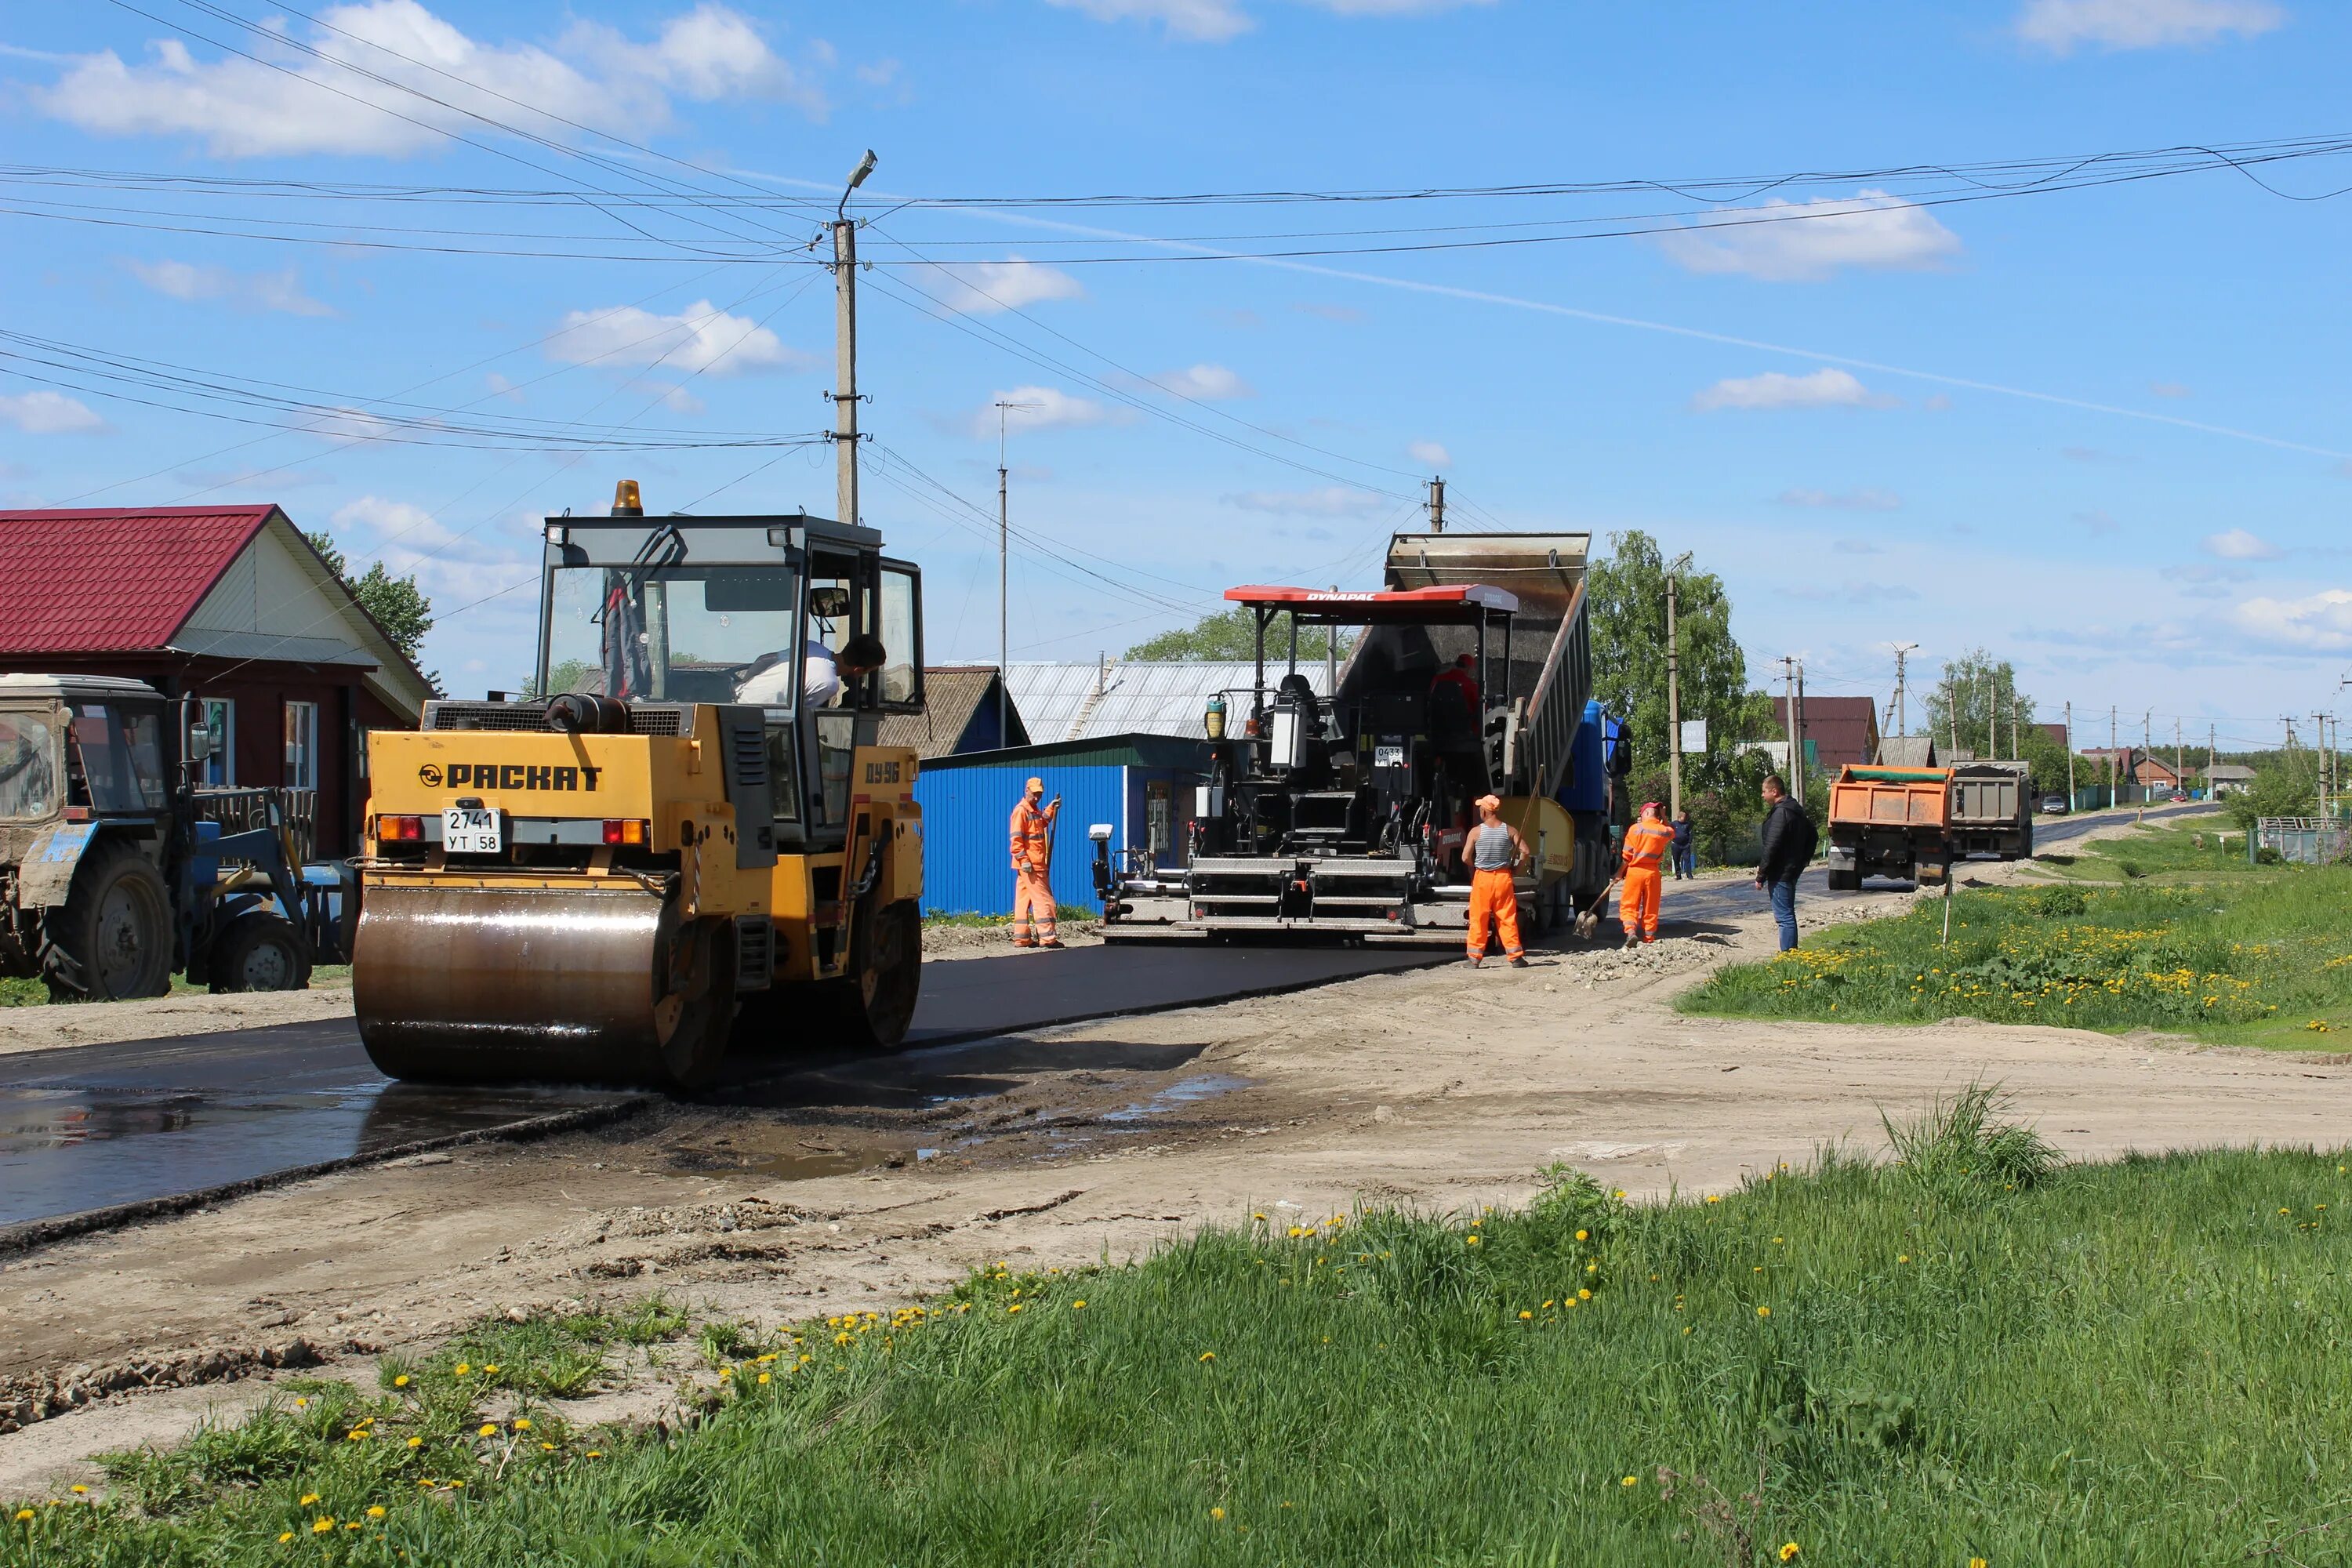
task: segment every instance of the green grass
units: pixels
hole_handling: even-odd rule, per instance
[[[0,978],[0,1008],[53,1005],[45,982],[37,978]],[[313,989],[348,988],[351,983],[351,967],[347,964],[319,964],[312,969],[311,984]],[[190,983],[184,974],[174,974],[170,982],[173,994],[207,994],[210,985]],[[89,1004],[77,1002],[66,1005],[79,1005]]]
[[[1976,1090],[1902,1133],[1903,1163],[1832,1157],[1715,1200],[1633,1208],[1567,1173],[1529,1210],[1430,1219],[1387,1213],[1204,1232],[1136,1267],[1045,1277],[993,1268],[924,1308],[807,1325],[793,1338],[727,1342],[723,1391],[681,1429],[622,1437],[569,1431],[551,1414],[490,1422],[445,1356],[402,1389],[278,1406],[165,1457],[120,1460],[104,1500],[33,1499],[30,1521],[0,1524],[0,1564],[1006,1563],[1752,1564],[1797,1542],[1803,1564],[2164,1564],[2237,1560],[2299,1531],[2287,1562],[2342,1563],[2352,1552],[2351,1237],[2336,1222],[2352,1195],[2345,1156],[2222,1152],[2063,1169]]]
[[[2148,827],[2046,863],[2056,880],[2018,889],[1959,889],[1952,900],[1950,943],[1942,942],[1943,903],[1924,900],[1905,916],[1836,928],[1807,937],[1804,947],[1768,962],[1724,967],[1677,1000],[1683,1011],[1713,1016],[1900,1024],[1926,1023],[1958,1015],[2003,1023],[2042,1023],[2116,1032],[2150,1027],[2218,1043],[2334,1050],[2352,1016],[2352,868],[2247,865],[2242,853],[2221,849],[2210,831]]]

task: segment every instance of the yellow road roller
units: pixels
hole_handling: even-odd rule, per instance
[[[371,1059],[391,1078],[437,1082],[551,1081],[689,1088],[710,1079],[732,1045],[748,1052],[812,1043],[889,1048],[904,1037],[919,991],[922,846],[914,752],[877,743],[885,715],[919,710],[924,701],[919,570],[886,556],[877,531],[803,515],[646,517],[635,481],[621,482],[610,516],[546,519],[536,680],[524,697],[427,702],[419,732],[374,731],[367,740],[371,797],[352,974],[359,1028]]]

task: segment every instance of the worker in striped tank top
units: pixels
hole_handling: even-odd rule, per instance
[[[1515,873],[1530,857],[1530,851],[1517,829],[1501,818],[1499,797],[1488,793],[1475,803],[1482,819],[1465,842],[1461,858],[1473,873],[1468,913],[1467,958],[1472,967],[1480,967],[1489,939],[1489,924],[1498,928],[1508,963],[1513,967],[1527,967],[1518,925]]]

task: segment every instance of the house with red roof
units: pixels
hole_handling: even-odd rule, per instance
[[[354,850],[366,798],[364,734],[373,728],[415,729],[432,688],[426,677],[392,642],[278,506],[0,510],[0,672],[104,674],[144,680],[169,697],[189,699],[193,719],[215,731],[205,783],[279,788],[293,816],[313,823],[317,853],[340,856]]]
[[[1809,769],[1825,770],[1831,773],[1846,763],[1865,764],[1877,761],[1880,736],[1877,712],[1873,698],[1848,696],[1807,696],[1798,706]],[[1785,735],[1789,726],[1785,696],[1773,697],[1775,735]]]

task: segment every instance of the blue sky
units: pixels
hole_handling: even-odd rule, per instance
[[[1013,657],[1090,659],[1205,609],[1235,581],[1369,584],[1389,529],[1410,524],[1422,476],[1444,472],[1460,522],[1649,531],[1726,576],[1758,678],[1784,652],[1806,657],[1812,692],[1887,695],[1893,642],[1918,643],[1915,672],[1979,643],[2014,661],[2046,718],[2105,710],[2269,744],[2284,714],[2331,707],[2352,655],[2352,413],[2342,276],[2352,200],[2284,200],[2229,169],[1957,205],[1916,205],[1945,176],[1465,201],[1001,209],[971,198],[1457,187],[1862,171],[2336,134],[2352,15],[2303,0],[2011,0],[1946,6],[1685,5],[1672,11],[1505,0],[993,0],[845,8],[787,5],[355,4],[299,14],[217,0],[246,29],[178,0],[16,10],[0,31],[0,105],[15,164],[311,184],[301,197],[12,182],[0,200],[7,330],[92,350],[308,389],[299,417],[0,360],[0,489],[10,505],[265,500],[425,582],[444,618],[426,652],[454,690],[515,685],[529,664],[535,534],[544,512],[604,507],[616,477],[640,478],[651,508],[833,510],[831,454],[821,447],[597,450],[613,427],[669,443],[818,431],[830,422],[832,282],[797,247],[818,232],[814,205],[647,215],[578,202],[328,200],[318,184],[642,195],[654,184],[824,204],[869,145],[860,344],[869,521],[926,567],[933,660],[994,658],[994,401],[1035,404],[1012,423]],[[367,411],[395,395],[471,422],[561,424],[569,454],[390,440]],[[1482,237],[1631,214],[1654,233],[1560,243],[1262,259],[1196,259],[1203,251],[1309,250]],[[2352,185],[2352,157],[2270,163],[2261,177],[2296,196]]]

